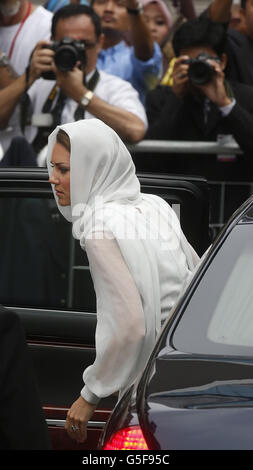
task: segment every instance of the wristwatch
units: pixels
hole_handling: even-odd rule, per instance
[[[91,90],[88,90],[83,96],[80,101],[80,103],[83,107],[87,107],[89,104],[94,94]]]
[[[7,55],[3,52],[0,56],[0,67],[5,67],[9,65],[9,60]]]
[[[128,14],[133,15],[138,15],[142,13],[143,11],[143,5],[140,3],[139,3],[137,8],[127,8],[127,10]]]

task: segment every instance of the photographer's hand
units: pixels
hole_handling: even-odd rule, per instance
[[[85,108],[91,114],[98,119],[102,120],[106,124],[116,131],[123,139],[133,143],[137,142],[143,138],[145,134],[145,125],[142,119],[132,112],[124,109],[124,106],[110,103],[97,96],[95,92],[89,103]],[[65,95],[80,104],[81,100],[86,92],[88,91],[87,87],[83,84],[83,73],[77,66],[71,71],[63,73],[57,70],[56,69],[57,84]]]
[[[83,71],[76,65],[73,70],[66,72],[62,72],[55,68],[56,78],[56,82],[66,96],[72,99],[77,102],[79,102],[84,94],[88,90],[83,84]]]
[[[198,86],[196,87],[199,89],[214,103],[219,107],[222,107],[231,104],[232,100],[228,97],[224,82],[224,75],[222,63],[219,63],[215,61],[209,60],[208,61],[213,67],[215,72],[210,82],[204,85]]]
[[[188,73],[189,65],[183,63],[184,61],[189,59],[189,57],[187,56],[181,56],[175,60],[172,76],[173,80],[172,91],[179,97],[183,97],[188,91],[189,82]]]
[[[30,64],[29,77],[29,85],[31,85],[34,81],[40,77],[43,72],[47,72],[53,70],[54,62],[53,60],[54,56],[54,51],[44,46],[50,45],[50,41],[43,40],[38,42],[33,52]]]

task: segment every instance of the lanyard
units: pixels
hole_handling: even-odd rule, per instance
[[[49,113],[51,110],[52,105],[57,93],[57,85],[54,85],[45,103],[44,104],[42,109],[42,113]],[[84,80],[84,83],[88,89],[92,91],[94,90],[98,82],[100,77],[99,73],[96,69],[92,76],[88,82],[87,84]],[[60,101],[61,107],[61,111],[62,111],[66,98],[62,93],[61,90],[56,105],[52,111],[53,113],[56,108],[58,109],[58,105]],[[78,105],[75,112],[75,120],[83,119],[84,110],[82,106],[81,108],[82,117],[80,117],[80,109]],[[60,122],[60,118],[58,123],[57,121],[57,126]],[[78,116],[76,115],[78,112]]]
[[[29,1],[28,3],[28,6],[26,14],[21,23],[12,41],[10,49],[8,56],[9,59],[11,59],[11,58],[16,41],[19,34],[26,20],[30,14],[32,5]]]
[[[57,86],[55,85],[52,89],[42,109],[42,113],[50,113],[53,118],[53,125],[50,127],[38,127],[38,131],[37,135],[32,143],[34,149],[38,154],[42,148],[47,144],[48,140],[48,136],[55,128],[55,127],[61,123],[61,116],[67,97],[60,91],[56,104],[52,110],[51,109],[52,105],[57,93]],[[94,90],[100,78],[99,71],[98,73],[97,68],[94,73],[86,85],[89,90]],[[78,104],[74,116],[75,121],[80,119],[84,119],[85,110],[81,107]],[[24,129],[24,125],[21,121],[21,128]],[[23,118],[25,116],[23,113]],[[22,112],[22,105],[21,110]]]
[[[100,77],[99,73],[96,68],[94,73],[86,85],[88,89],[92,91],[94,90],[98,82]],[[84,119],[85,115],[85,109],[80,105],[78,105],[74,114],[75,121],[77,121],[81,119]]]

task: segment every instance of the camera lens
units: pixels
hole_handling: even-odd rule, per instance
[[[65,44],[61,46],[56,50],[54,60],[57,67],[60,71],[65,72],[72,70],[78,60],[78,54],[76,50],[73,46]]]
[[[203,85],[209,82],[212,78],[214,71],[212,66],[206,62],[200,61],[196,61],[196,62],[191,64],[189,68],[188,74],[190,81],[194,84],[199,85]]]
[[[62,72],[67,72],[73,70],[78,61],[80,63],[82,68],[84,68],[86,64],[86,56],[85,45],[83,41],[77,41],[70,38],[66,37],[59,41],[53,41],[50,46],[43,46],[49,48],[55,52],[54,59],[55,64],[58,70]],[[44,79],[55,80],[55,75],[53,71],[45,72],[41,75]]]

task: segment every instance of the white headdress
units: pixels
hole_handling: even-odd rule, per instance
[[[56,140],[56,136],[60,128],[64,130],[69,136],[71,148],[71,180],[70,184],[71,192],[71,207],[62,207],[57,202],[59,210],[69,222],[74,222],[80,205],[87,205],[91,208],[95,203],[95,198],[103,197],[103,203],[118,203],[129,204],[136,203],[140,197],[140,185],[135,173],[135,168],[130,155],[126,147],[116,133],[109,127],[101,121],[97,119],[89,119],[66,124],[57,127],[49,137],[47,161],[49,174],[51,174],[52,170],[50,163],[52,153]]]

